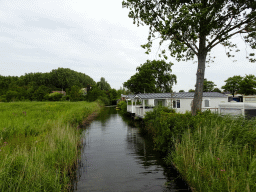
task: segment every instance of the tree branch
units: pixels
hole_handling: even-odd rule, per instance
[[[210,44],[206,47],[207,51],[210,51],[213,47],[219,43],[220,43],[220,41],[216,43],[214,42],[216,41],[220,38],[225,34],[226,34],[242,25],[247,23],[250,19],[248,19],[243,22],[239,23],[239,24],[232,27],[226,31],[225,30],[227,27],[220,32],[213,41],[210,42],[212,43],[208,43]],[[238,34],[237,33],[236,31],[233,35],[232,33],[231,36],[229,34],[228,37],[229,37],[233,36],[234,34]],[[240,32],[242,32],[242,30],[245,30],[243,29],[238,31],[238,33]],[[224,38],[223,40],[227,39],[228,38]]]
[[[246,29],[242,29],[238,31],[231,34],[224,38],[220,41],[220,40],[211,46],[209,50],[211,49],[220,43],[229,38],[236,34],[241,33],[246,33],[242,31]]]
[[[193,46],[188,42],[184,39],[184,43],[197,55],[198,55],[198,53],[195,49],[196,48],[198,50],[197,46],[195,46],[195,48]]]

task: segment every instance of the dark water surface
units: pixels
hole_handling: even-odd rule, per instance
[[[125,192],[143,192],[178,191],[188,191],[187,187],[178,177],[176,171],[169,167],[164,167],[163,162],[157,153],[153,150],[153,146],[151,142],[141,137],[139,133],[139,129],[132,125],[129,118],[125,118],[118,114],[115,108],[106,108],[99,116],[83,133],[83,137],[84,137],[81,160],[81,166],[78,171],[79,178],[77,184],[77,191],[84,191],[92,192],[96,191]]]

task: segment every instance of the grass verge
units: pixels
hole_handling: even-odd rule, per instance
[[[71,174],[79,156],[80,134],[80,129],[77,129],[78,125],[82,123],[84,119],[92,113],[100,109],[100,106],[95,102],[91,103],[85,102],[19,102],[15,103],[0,103],[0,115],[1,119],[0,124],[0,191],[69,191],[72,187],[71,183],[72,179]]]

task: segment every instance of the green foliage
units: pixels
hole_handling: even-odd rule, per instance
[[[225,79],[226,84],[220,88],[224,89],[224,91],[228,91],[232,93],[231,94],[233,95],[233,98],[235,93],[239,92],[240,88],[240,84],[243,78],[240,76],[232,76],[234,77],[229,77],[226,81]]]
[[[179,92],[186,92],[183,90],[179,90]]]
[[[215,82],[209,81],[206,79],[204,79],[203,92],[213,92],[214,88],[214,86],[217,86],[213,83]]]
[[[0,102],[7,102],[6,97],[6,95],[2,95],[1,97],[0,95]]]
[[[79,153],[80,133],[77,127],[87,116],[99,108],[98,103],[76,102],[54,102],[17,102],[15,103],[1,103],[1,108],[0,115],[3,119],[0,123],[0,191],[70,191],[71,184],[74,178],[71,177],[75,171],[75,167]]]
[[[47,73],[28,73],[23,76],[19,77],[10,77],[12,76],[5,77],[0,75],[0,102],[21,101],[42,101],[46,100],[53,101],[64,101],[68,100],[73,101],[83,101],[81,100],[95,101],[98,99],[102,100],[106,105],[116,104],[116,101],[120,98],[121,94],[128,92],[124,89],[116,90],[111,88],[109,84],[102,76],[101,81],[96,84],[92,78],[87,75],[68,69],[63,68],[59,68]],[[61,95],[57,93],[52,94],[51,91],[66,91],[67,95],[65,96]],[[94,87],[93,91],[89,91],[91,86]],[[87,88],[88,95],[86,95],[85,88]]]
[[[197,77],[195,93],[192,108],[192,114],[195,115],[197,110],[201,110],[202,102],[203,83],[202,80],[204,80],[206,63],[213,61],[210,53],[213,48],[220,44],[225,46],[227,57],[234,57],[234,52],[239,50],[235,44],[231,42],[231,38],[237,34],[241,34],[246,43],[248,43],[254,50],[256,47],[256,26],[255,1],[249,0],[244,0],[240,1],[236,0],[222,1],[217,0],[207,1],[203,0],[193,1],[176,1],[156,0],[152,1],[138,0],[123,0],[122,5],[130,10],[128,16],[138,25],[148,25],[149,29],[148,42],[142,46],[146,51],[146,53],[152,52],[151,51],[152,44],[154,39],[160,39],[159,45],[161,45],[165,42],[169,43],[168,47],[171,56],[176,58],[176,60],[181,61],[191,60],[196,58],[198,62]],[[253,53],[246,57],[251,62],[256,62],[255,55]],[[165,59],[168,59],[164,49],[160,55],[163,55]]]
[[[83,97],[82,98],[82,93],[80,91],[80,87],[79,87],[75,85],[71,87],[71,89],[68,93],[70,97],[70,100],[73,101],[81,101]]]
[[[251,75],[246,75],[242,80],[240,83],[240,87],[239,92],[240,93],[247,95],[251,95],[256,94],[256,77],[254,75],[250,74]]]
[[[151,112],[147,112],[144,119],[146,132],[151,136],[154,142],[155,149],[162,152],[164,154],[165,154],[170,150],[173,145],[172,140],[174,139],[173,138],[177,137],[181,138],[181,136],[191,123],[193,123],[191,113],[181,114],[177,113],[176,114],[174,109],[170,109],[166,107],[164,107],[158,106],[160,107],[155,107],[153,111]]]
[[[16,91],[12,91],[10,90],[6,92],[5,97],[6,101],[8,102],[17,100],[18,94]]]
[[[46,86],[42,85],[33,93],[32,99],[33,97],[33,100],[38,101],[43,101],[45,97],[49,92],[49,90]]]
[[[110,101],[110,103],[115,105],[118,99],[119,97],[120,99],[121,93],[119,96],[118,93],[115,89],[110,89],[107,93],[108,97]]]
[[[109,82],[108,84],[104,77],[101,77],[100,81],[98,83],[97,81],[97,86],[98,86],[100,90],[104,90],[107,91],[111,89],[110,84],[109,86]]]
[[[226,81],[225,79],[226,84],[221,88],[225,90],[226,91],[230,91],[233,96],[233,98],[235,93],[239,93],[247,95],[251,95],[256,94],[256,78],[255,76],[251,74],[252,75],[246,75],[245,77],[237,76],[229,77]]]
[[[55,93],[51,93],[47,95],[46,95],[45,99],[51,101],[60,101],[62,98],[63,96],[64,95],[58,92],[53,92]],[[62,99],[65,100],[66,100],[66,98]]]
[[[155,149],[162,152],[166,157],[166,163],[175,165],[178,170],[191,187],[196,191],[256,191],[255,181],[256,159],[255,155],[256,151],[255,141],[256,139],[256,119],[247,120],[243,117],[239,117],[221,116],[217,114],[213,114],[209,111],[203,112],[199,112],[197,116],[192,116],[191,113],[179,114],[166,111],[162,108],[155,108],[153,112],[149,112],[145,117],[145,130],[153,138]]]
[[[221,93],[221,90],[219,88],[215,88],[211,91],[213,92],[217,92]]]
[[[120,101],[117,105],[117,106],[123,114],[127,112],[127,105],[126,101]]]
[[[256,191],[255,178],[255,155],[256,150],[255,146],[256,132],[256,120],[245,120],[243,117],[239,118],[223,117],[209,113],[207,114],[195,119],[196,125],[193,130],[189,129],[184,132],[181,140],[175,140],[175,151],[167,159],[168,163],[173,162],[178,170],[193,188],[197,191]]]
[[[110,105],[111,104],[109,98],[106,96],[100,96],[97,98],[97,100],[101,100],[104,104],[105,105]]]
[[[189,89],[188,92],[195,92],[195,90],[193,89]]]
[[[177,83],[176,76],[177,75],[171,74],[172,70],[171,69],[172,63],[167,63],[163,60],[159,61],[154,60],[152,61],[147,60],[147,62],[141,65],[135,70],[139,71],[134,75],[126,82],[124,83],[124,87],[128,88],[131,92],[138,93],[143,93],[144,91],[148,93],[159,92],[170,92],[172,91],[172,87],[174,83]]]
[[[145,24],[149,26],[150,31],[148,37],[148,43],[147,43],[141,47],[145,48],[147,53],[151,51],[152,42],[155,37],[155,34],[160,34],[160,45],[165,41],[169,41],[169,49],[171,53],[171,56],[176,56],[176,60],[191,59],[203,53],[199,51],[203,51],[205,55],[214,47],[219,44],[222,44],[231,50],[226,54],[232,57],[231,52],[236,46],[230,42],[231,37],[236,34],[243,33],[247,43],[248,43],[254,48],[256,43],[255,34],[255,2],[246,0],[240,1],[235,0],[227,1],[184,1],[166,1],[158,0],[154,1],[134,0],[122,0],[123,7],[130,9],[129,16],[138,26]],[[161,53],[166,56],[165,50]],[[251,54],[252,57],[255,54]]]
[[[86,99],[91,102],[97,100],[99,96],[100,97],[101,96],[106,97],[106,95],[104,91],[102,90],[97,86],[92,86],[92,88],[87,94]]]
[[[62,91],[60,90],[66,91],[75,85],[79,87],[86,87],[89,85],[96,85],[95,81],[87,75],[68,69],[63,68],[59,68],[47,73],[28,73],[23,76],[19,77],[14,77],[10,76],[6,77],[0,75],[0,96],[5,95],[4,98],[9,101],[26,100],[33,100],[40,101],[44,100],[46,95],[52,91]],[[9,91],[14,91],[18,93],[16,95],[12,92],[6,93]],[[8,95],[6,99],[6,94]]]

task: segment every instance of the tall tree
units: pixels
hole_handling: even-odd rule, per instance
[[[239,91],[240,87],[240,84],[243,78],[244,77],[238,76],[240,75],[236,76],[236,75],[232,77],[229,77],[226,81],[225,79],[226,84],[220,88],[224,89],[224,91],[229,91],[233,96],[234,98],[234,94]]]
[[[206,79],[204,79],[203,90],[203,92],[212,92],[214,90],[214,86],[217,86],[213,83],[215,82],[209,81]]]
[[[149,30],[148,43],[142,46],[142,47],[147,49],[147,53],[151,51],[152,42],[156,34],[159,34],[161,44],[165,41],[169,41],[169,48],[171,56],[176,57],[177,61],[193,59],[196,56],[198,60],[197,76],[196,81],[196,88],[192,108],[192,114],[195,115],[197,110],[201,110],[202,105],[203,85],[205,70],[205,64],[207,60],[207,56],[214,47],[220,44],[224,45],[227,49],[231,50],[237,46],[231,42],[231,37],[237,34],[243,34],[243,38],[252,48],[256,49],[256,1],[250,0],[189,0],[185,1],[163,0],[123,0],[123,7],[130,8],[129,17],[132,18],[137,25],[144,24],[149,25]],[[249,56],[250,61],[255,61],[256,60],[250,57],[255,55],[252,52]],[[230,51],[228,51],[227,56],[232,56]],[[164,58],[168,58],[165,54]]]
[[[177,83],[176,76],[177,75],[171,74],[172,70],[171,69],[172,63],[167,63],[163,60],[157,60],[159,61],[154,60],[152,61],[148,60],[143,64],[142,64],[135,70],[139,71],[134,75],[126,82],[124,83],[124,87],[128,88],[130,90],[135,93],[144,92],[150,93],[155,92],[172,92],[172,87],[174,83]]]
[[[97,86],[102,90],[103,90],[107,91],[111,89],[111,88],[110,84],[106,81],[104,77],[101,77],[100,81],[98,83],[97,81]]]

